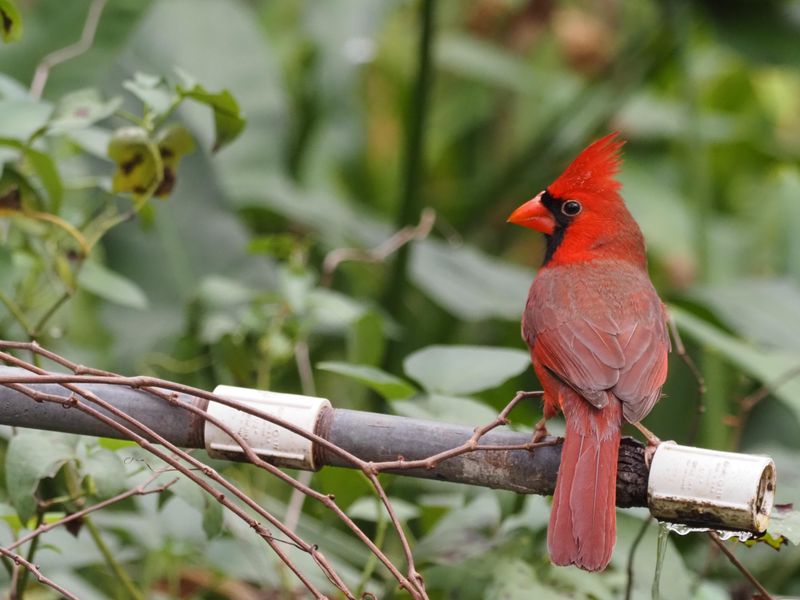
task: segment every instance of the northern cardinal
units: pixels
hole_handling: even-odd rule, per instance
[[[547,536],[550,558],[556,565],[575,565],[590,572],[604,569],[609,563],[616,538],[616,486],[618,453],[623,419],[636,424],[648,414],[660,396],[666,377],[670,346],[666,310],[648,277],[644,241],[640,230],[618,193],[622,185],[614,178],[621,164],[620,152],[623,142],[613,133],[589,145],[550,186],[514,211],[507,221],[545,233],[546,245],[544,261],[531,286],[522,320],[522,336],[530,348],[533,366],[544,390],[544,417],[536,429],[542,434],[544,421],[561,410],[565,414],[566,430]]]

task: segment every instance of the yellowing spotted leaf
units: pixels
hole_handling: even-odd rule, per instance
[[[139,127],[127,127],[116,130],[109,143],[108,152],[109,157],[116,163],[117,167],[113,177],[112,188],[113,192],[128,192],[140,199],[145,199],[151,196],[158,188],[164,178],[164,168],[158,147],[150,138],[146,130]]]

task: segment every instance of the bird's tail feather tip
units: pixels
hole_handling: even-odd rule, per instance
[[[610,561],[616,539],[616,487],[619,434],[618,425],[611,435],[598,435],[599,431],[571,430],[569,424],[562,451],[561,461],[548,531],[548,549],[552,562],[557,565],[574,565],[588,571],[604,570]]]

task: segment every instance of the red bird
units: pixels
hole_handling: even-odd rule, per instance
[[[618,453],[623,419],[635,425],[648,414],[660,396],[666,377],[670,346],[666,311],[648,276],[644,239],[618,192],[622,186],[615,178],[621,162],[619,153],[623,143],[613,133],[589,145],[549,187],[513,212],[508,221],[545,233],[546,247],[544,262],[531,285],[522,321],[522,336],[530,348],[533,366],[544,390],[544,416],[536,428],[537,436],[544,434],[544,421],[561,410],[565,415],[566,431],[548,531],[548,548],[553,564],[574,565],[589,571],[603,570],[609,563],[616,538],[616,486]]]

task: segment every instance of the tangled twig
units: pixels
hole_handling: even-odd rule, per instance
[[[328,288],[332,283],[334,274],[341,263],[348,261],[356,261],[374,263],[383,262],[391,255],[410,242],[428,237],[436,221],[436,214],[433,209],[427,208],[422,211],[418,224],[401,228],[388,239],[377,247],[368,250],[353,248],[340,248],[330,251],[325,257],[322,268],[321,285]]]
[[[726,556],[729,560],[748,580],[758,591],[764,600],[772,600],[772,596],[749,570],[737,558],[714,531],[709,531],[708,535],[712,541]]]
[[[31,342],[0,342],[0,349],[29,352],[67,369],[70,373],[54,374],[0,350],[0,360],[26,371],[22,373],[0,377],[0,384],[15,390],[38,402],[51,402],[79,410],[113,429],[122,437],[131,440],[189,479],[245,523],[262,538],[315,598],[325,597],[280,548],[279,544],[287,543],[309,554],[333,586],[348,598],[356,597],[315,544],[306,541],[216,471],[176,446],[152,429],[82,386],[97,383],[125,386],[145,392],[169,404],[190,412],[213,424],[234,440],[251,463],[283,481],[305,496],[320,503],[333,512],[374,555],[413,598],[427,599],[424,581],[415,565],[411,545],[400,520],[378,478],[383,471],[433,467],[450,458],[479,450],[507,450],[513,447],[480,444],[481,437],[507,422],[509,413],[523,399],[538,396],[541,392],[519,392],[492,422],[476,429],[470,439],[457,447],[419,460],[399,459],[375,463],[362,460],[323,438],[276,417],[262,413],[244,404],[184,385],[151,377],[126,377],[76,364]],[[361,470],[370,481],[387,514],[400,543],[406,563],[404,574],[375,543],[336,503],[332,497],[311,488],[262,459],[240,435],[201,408],[178,400],[181,394],[222,403],[271,422],[321,445]],[[14,544],[13,548],[55,527],[133,495],[161,491],[165,486],[145,490],[146,483],[32,532]],[[58,384],[70,392],[67,397],[41,391],[30,386],[45,383]],[[550,441],[522,444],[518,448],[530,449],[554,443]],[[285,539],[277,537],[258,520],[263,519]]]
[[[78,600],[80,599],[55,582],[44,575],[37,566],[18,554],[1,546],[0,547],[0,555],[4,556],[12,560],[15,565],[22,566],[35,576],[39,582],[51,588],[69,600]]]
[[[59,49],[45,56],[37,66],[30,89],[30,96],[35,99],[40,98],[52,67],[75,58],[88,51],[92,46],[99,21],[106,4],[108,0],[94,0],[89,8],[80,39],[75,43]]]

